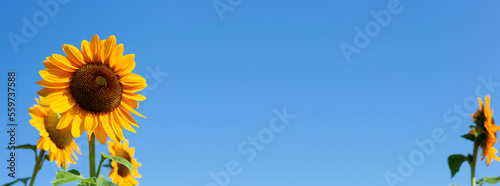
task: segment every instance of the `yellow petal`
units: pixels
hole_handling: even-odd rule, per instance
[[[129,99],[124,97],[122,97],[122,103],[126,104],[131,107],[131,108],[136,109],[139,107],[138,101]]]
[[[108,114],[99,114],[99,120],[102,126],[102,127],[106,133],[110,138],[110,139],[114,139],[115,138],[115,134],[114,134],[112,129],[109,123],[109,118]],[[119,135],[118,133],[117,135]],[[102,144],[104,144],[103,142]]]
[[[60,129],[58,130],[64,129],[69,126],[72,122],[76,114],[74,110],[75,109],[71,109],[67,111],[69,112],[64,113],[58,123],[56,129]]]
[[[129,142],[128,140],[124,140],[123,143],[123,145],[122,145],[124,148],[128,148]]]
[[[37,84],[44,87],[49,88],[57,88],[55,89],[66,88],[70,86],[69,82],[51,82],[44,80],[42,80],[35,83]]]
[[[130,85],[138,85],[146,83],[146,80],[141,76],[137,74],[133,73],[128,73],[120,78],[123,84]]]
[[[37,118],[40,119],[44,118],[46,114],[41,111],[35,107],[32,107],[28,109],[30,116],[34,117],[32,118],[35,119]]]
[[[51,57],[45,58],[54,65],[61,69],[65,71],[72,72],[76,71],[80,66],[69,59],[68,57],[57,54],[53,54]]]
[[[92,54],[92,61],[95,62],[102,62],[100,58],[100,52],[99,52],[101,47],[100,40],[99,36],[98,35],[94,35],[91,40],[90,43],[90,50]]]
[[[59,76],[55,74],[49,73],[49,71],[48,69],[44,69],[44,70],[39,71],[39,73],[43,79],[48,81],[51,82],[69,82],[69,77]]]
[[[116,132],[120,131],[115,128],[121,127],[120,128],[122,127],[122,123],[118,122],[115,122],[120,119],[116,118],[116,113],[114,113],[118,110],[116,109],[108,113],[109,117],[109,121],[108,122],[110,125],[112,129],[116,135],[119,139],[119,141],[124,140],[124,138],[120,138],[120,135]],[[123,135],[123,132],[122,133]]]
[[[136,181],[138,180],[136,180],[132,177],[129,177],[129,178],[131,182],[130,184],[133,185],[137,185],[140,184]]]
[[[105,129],[104,129],[102,124],[98,124],[98,126],[96,130],[94,131],[96,138],[99,143],[104,144],[106,141],[106,136],[107,138],[106,134]],[[96,122],[100,122],[99,120]]]
[[[73,119],[73,121],[71,125],[71,132],[72,136],[76,138],[82,136],[80,135],[84,132],[82,130],[81,132],[81,127],[80,127],[82,124],[83,123],[79,120],[77,120]]]
[[[53,102],[64,98],[62,95],[67,92],[66,89],[65,91],[57,92],[51,94],[46,97],[40,101],[40,105],[49,105]]]
[[[43,149],[43,138],[39,138],[38,142],[37,143],[37,149]]]
[[[43,89],[37,92],[37,94],[41,96],[42,97],[46,97],[50,94],[58,92],[61,92],[65,90],[66,89],[59,89],[47,88],[43,88]]]
[[[126,104],[122,104],[122,102],[119,107],[123,110],[127,110],[135,114],[144,118],[147,118],[141,114],[140,113],[136,111],[132,108]]]
[[[133,73],[129,73],[120,78],[121,83],[122,81],[122,86],[124,90],[124,91],[131,92],[134,90],[135,91],[139,91],[147,87],[146,80],[141,76],[137,74]]]
[[[116,110],[112,112],[114,120],[114,121],[116,125],[121,124],[125,129],[134,133],[136,133],[136,132],[130,124],[130,123],[123,118],[119,116],[118,112],[120,111]]]
[[[138,92],[142,90],[147,87],[147,84],[145,83],[138,85],[130,85],[122,84],[123,91],[129,93],[133,93]]]
[[[135,148],[134,147],[130,147],[127,151],[129,153],[130,157],[134,157],[135,152]]]
[[[87,132],[89,135],[93,132],[97,125],[97,123],[94,123],[94,114],[87,112],[85,115],[85,119],[84,124],[85,122],[85,128]]]
[[[135,61],[134,63],[135,54],[129,54],[120,58],[116,64],[115,64],[114,68],[116,73],[121,76],[126,74],[125,72],[129,70],[131,71],[129,66],[132,66],[132,70],[135,66]]]
[[[136,93],[123,92],[122,96],[132,100],[143,101],[147,98],[146,97],[140,94]]]
[[[108,64],[108,61],[109,57],[113,51],[113,50],[116,45],[116,39],[114,35],[111,35],[105,40],[104,45],[102,45],[101,53],[102,59],[105,64]]]
[[[74,106],[76,102],[75,101],[69,94],[70,93],[63,93],[59,99],[55,100],[50,104],[50,108],[55,112],[58,113],[62,113],[67,111]]]
[[[123,56],[124,47],[123,44],[118,44],[113,50],[110,56],[109,57],[108,63],[110,67],[114,69],[115,65],[117,64],[119,59]]]
[[[93,56],[92,52],[90,48],[90,44],[87,40],[83,40],[81,43],[82,54],[85,60],[85,63],[89,63],[93,62]]]
[[[123,119],[134,126],[139,128],[138,124],[137,123],[133,118],[128,110],[126,110],[118,109],[117,115],[118,113],[119,117]]]
[[[116,156],[112,154],[114,154],[114,149],[112,147],[114,146],[114,142],[112,141],[108,141],[108,150],[109,150],[111,155]]]
[[[83,57],[82,53],[79,49],[72,45],[64,44],[63,46],[63,50],[71,61],[79,66],[83,66],[85,61],[84,57]]]
[[[48,72],[59,76],[70,77],[72,74],[72,72],[69,72],[62,69],[56,66],[52,63],[46,60],[43,63],[43,65],[50,71]]]
[[[134,176],[138,178],[141,178],[142,176],[143,175],[139,174],[137,169],[134,169],[133,173],[133,177]]]
[[[84,130],[82,130],[82,126],[84,125],[83,120],[85,116],[85,113],[81,111],[77,113],[75,111],[74,116],[72,123],[72,127],[73,125],[74,126],[75,130],[73,134],[73,127],[72,128],[72,134],[74,138],[80,137]]]

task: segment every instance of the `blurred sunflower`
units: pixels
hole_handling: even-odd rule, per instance
[[[56,129],[59,119],[58,115],[49,108],[47,107],[41,106],[39,101],[37,98],[36,100],[39,105],[34,105],[34,107],[29,108],[29,112],[33,119],[30,120],[30,124],[39,130],[41,136],[37,144],[37,149],[42,149],[49,152],[49,157],[50,161],[56,160],[56,164],[60,167],[62,166],[65,170],[69,165],[69,163],[75,164],[75,159],[74,161],[71,155],[73,155],[76,160],[78,159],[75,153],[75,151],[81,154],[78,146],[75,142],[69,127],[62,129]]]
[[[137,168],[141,166],[134,157],[135,148],[133,147],[128,148],[128,140],[124,140],[123,144],[120,142],[116,142],[108,141],[108,148],[111,155],[123,158],[130,162],[132,164],[133,170],[132,172],[125,166],[116,162],[112,161],[111,162],[112,169],[109,175],[113,182],[121,186],[126,186],[139,185],[135,178],[139,178],[142,176],[138,172]]]
[[[494,111],[490,109],[490,96],[486,96],[484,104],[481,98],[477,98],[480,104],[480,108],[471,116],[479,129],[479,130],[484,131],[485,135],[486,135],[485,139],[481,145],[482,149],[482,161],[486,158],[486,162],[488,167],[493,158],[494,159],[500,162],[500,158],[496,155],[497,151],[493,146],[497,141],[496,132],[500,130],[500,126],[496,125],[492,117]],[[473,129],[468,133],[474,134]]]
[[[86,130],[89,138],[93,132],[101,144],[105,143],[107,136],[114,140],[124,140],[123,128],[135,133],[131,125],[139,127],[129,112],[145,117],[133,109],[138,109],[138,101],[144,101],[145,97],[134,92],[142,90],[147,86],[145,79],[139,75],[131,73],[135,66],[134,54],[123,55],[124,48],[122,44],[116,45],[116,40],[114,35],[100,41],[99,35],[95,35],[90,42],[83,40],[81,44],[81,50],[71,45],[65,44],[63,50],[67,56],[56,54],[46,58],[43,64],[47,68],[39,72],[43,79],[36,84],[46,87],[38,92],[39,96],[46,97],[40,104],[49,105],[53,111],[63,115],[56,129],[61,129],[70,126],[72,135],[77,138]]]

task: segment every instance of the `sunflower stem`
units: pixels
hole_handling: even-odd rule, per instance
[[[96,177],[95,172],[96,174],[95,163],[95,136],[93,133],[89,142],[89,165],[90,165],[89,169],[90,173],[90,177]]]
[[[475,170],[476,166],[477,156],[479,145],[479,143],[478,142],[474,142],[474,146],[473,153],[472,162],[470,162],[471,170],[471,184],[472,186],[476,186]]]
[[[36,176],[38,172],[41,168],[43,164],[44,160],[45,150],[41,149],[40,152],[40,153],[37,157],[35,152],[36,160],[35,166],[30,180],[30,186],[33,186]]]
[[[102,164],[106,158],[104,158],[101,154],[101,158],[98,168],[96,175],[99,175],[100,173],[100,169],[101,171]]]

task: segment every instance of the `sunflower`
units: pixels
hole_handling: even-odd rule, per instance
[[[43,64],[47,68],[39,72],[43,80],[36,83],[46,88],[39,91],[39,95],[46,98],[41,101],[41,105],[49,105],[54,112],[60,113],[62,117],[56,129],[62,129],[70,126],[73,137],[78,137],[86,130],[89,138],[94,133],[98,141],[103,145],[106,141],[107,136],[114,140],[124,140],[123,128],[135,133],[131,125],[139,127],[129,112],[145,117],[133,109],[138,109],[138,101],[144,101],[145,97],[134,92],[142,90],[147,86],[145,79],[139,75],[131,73],[135,66],[134,54],[123,55],[124,48],[122,43],[117,45],[114,34],[102,41],[97,34],[89,42],[84,39],[81,43],[81,50],[71,45],[65,44],[62,48],[67,56],[56,54],[46,58]]]
[[[134,157],[135,148],[133,147],[128,148],[128,140],[124,140],[123,144],[120,142],[116,142],[108,141],[108,148],[111,155],[114,156],[124,158],[132,164],[133,170],[132,172],[125,166],[116,162],[112,161],[111,162],[112,169],[109,175],[113,182],[121,186],[138,185],[136,178],[140,178],[142,176],[138,172],[137,168],[141,166]]]
[[[490,109],[490,96],[486,96],[484,104],[481,98],[478,98],[480,104],[480,108],[472,116],[474,121],[481,130],[483,130],[486,135],[485,139],[481,145],[482,149],[482,161],[486,158],[486,162],[488,167],[493,158],[494,159],[500,162],[500,158],[496,155],[497,151],[493,146],[497,141],[496,132],[500,130],[500,126],[496,125],[492,117],[494,111]],[[474,131],[471,130],[469,133],[474,135]]]
[[[78,146],[75,142],[71,134],[70,128],[68,127],[60,130],[55,128],[59,121],[59,116],[48,107],[41,106],[39,100],[35,99],[39,105],[34,105],[34,107],[29,108],[29,112],[33,119],[30,120],[30,124],[39,130],[40,136],[41,136],[37,144],[37,149],[42,149],[49,152],[49,157],[50,161],[56,160],[56,164],[60,167],[62,166],[65,170],[69,165],[69,163],[75,164],[75,159],[74,161],[71,155],[73,155],[76,160],[78,159],[75,153],[75,151],[81,154]]]

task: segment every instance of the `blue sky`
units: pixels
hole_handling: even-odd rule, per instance
[[[472,122],[470,116],[478,106],[476,96],[492,95],[492,108],[500,108],[500,50],[498,1],[445,1],[439,2],[414,0],[292,1],[276,0],[272,1],[220,0],[85,2],[59,1],[51,16],[37,2],[10,1],[0,8],[0,16],[2,21],[0,46],[3,58],[2,77],[10,70],[17,72],[18,144],[36,143],[39,137],[37,130],[29,125],[28,108],[35,103],[36,92],[42,88],[34,83],[42,79],[37,72],[43,69],[42,60],[54,53],[62,54],[62,44],[70,44],[80,47],[81,39],[90,40],[95,33],[102,37],[116,35],[118,43],[124,43],[126,54],[136,54],[136,65],[134,72],[146,78],[149,86],[145,93],[148,99],[140,103],[139,111],[148,119],[136,118],[140,126],[135,134],[127,131],[125,135],[136,149],[136,159],[143,164],[138,171],[144,176],[138,180],[141,185],[217,185],[211,173],[223,177],[229,175],[228,185],[251,186],[259,185],[318,186],[345,185],[429,185],[469,184],[469,167],[465,164],[455,178],[451,179],[446,159],[451,154],[472,152],[472,144],[459,136],[467,132]],[[17,177],[30,177],[34,163],[32,151],[17,150]],[[85,137],[75,139],[82,150],[78,163],[71,166],[88,176],[88,149]],[[54,178],[57,167],[47,161],[36,180],[37,185],[46,185]],[[488,168],[482,160],[475,175],[482,176],[499,176],[500,162],[493,162]],[[365,26],[372,24],[370,42],[362,48],[355,44],[356,35],[355,28],[359,28],[366,34]],[[393,12],[386,26],[381,26],[370,12],[387,12],[392,8]],[[358,48],[360,53],[353,53],[349,62],[339,46],[343,42]],[[439,134],[427,155],[414,143],[433,140],[433,132]],[[413,172],[397,172],[401,163],[399,157],[407,161],[414,157]],[[33,24],[33,16],[38,18],[35,32],[23,33],[24,18]],[[399,183],[389,184],[384,177],[388,172],[400,176]],[[29,42],[13,45],[9,39],[12,33],[24,38]],[[286,125],[273,110],[283,114],[285,106],[289,117]],[[0,176],[3,183],[11,180],[3,167]],[[252,137],[262,140],[258,148],[249,144]],[[214,3],[229,10],[219,16]],[[107,152],[107,146],[97,145],[97,152]],[[0,142],[5,145],[9,142],[3,131]],[[7,159],[8,151],[0,150],[2,159]],[[280,131],[270,130],[271,125],[282,127]],[[110,170],[105,168],[101,171],[106,175]],[[7,130],[4,119],[1,129]],[[414,158],[424,154],[423,159]]]

